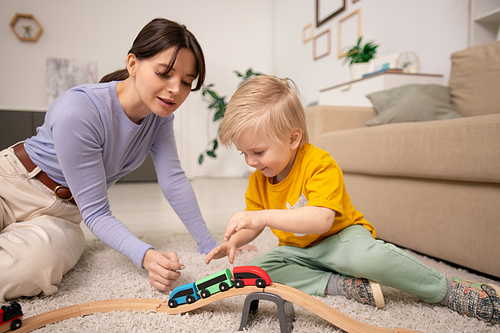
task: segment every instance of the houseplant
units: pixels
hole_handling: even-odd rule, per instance
[[[377,51],[379,45],[374,43],[374,41],[370,41],[362,45],[362,41],[363,37],[360,36],[356,44],[349,49],[346,54],[346,58],[344,60],[343,65],[345,65],[348,61],[351,69],[351,80],[361,79],[362,75],[368,73],[369,61],[374,58]]]
[[[217,158],[216,151],[219,146],[219,141],[220,123],[223,119],[227,104],[226,100],[226,96],[220,96],[213,88],[215,84],[211,83],[207,85],[203,85],[201,91],[203,99],[209,103],[208,110],[214,116],[210,117],[214,123],[219,122],[217,133],[213,138],[209,140],[205,149],[198,157],[198,164],[200,165],[204,162],[205,155],[212,158]],[[248,68],[244,73],[235,70],[234,72],[241,80],[240,85],[244,82],[253,77],[262,74],[258,72],[254,72],[252,68]]]

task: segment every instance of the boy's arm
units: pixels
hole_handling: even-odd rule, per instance
[[[263,229],[259,230],[253,230],[245,229],[247,230],[242,230],[236,234],[228,241],[221,244],[215,248],[207,255],[205,261],[208,265],[210,261],[214,259],[220,259],[228,255],[229,262],[233,264],[236,252],[236,249],[247,244],[253,240],[261,233]]]
[[[227,242],[238,235],[244,230],[262,231],[266,227],[288,232],[306,234],[321,234],[330,230],[334,220],[336,212],[329,208],[314,206],[299,207],[301,208],[279,210],[271,209],[267,210],[249,211],[238,212],[232,217],[227,226],[224,239]]]

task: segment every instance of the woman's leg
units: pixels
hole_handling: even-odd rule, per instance
[[[10,148],[0,152],[0,300],[22,296],[32,296],[41,292],[48,294],[58,291],[55,285],[61,281],[62,275],[71,269],[76,263],[83,251],[85,239],[80,226],[81,218],[78,208],[69,202],[62,202],[53,195],[52,191],[35,178],[36,172],[28,173]]]
[[[34,296],[40,294],[49,295],[55,293],[59,289],[55,286],[60,283],[64,274],[74,267],[83,252],[85,242],[85,238],[79,225],[56,217],[45,216],[24,222],[11,224],[0,233],[0,301],[25,296]]]

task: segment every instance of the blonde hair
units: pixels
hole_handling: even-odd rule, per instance
[[[228,103],[223,120],[219,137],[222,144],[229,146],[235,143],[243,132],[247,130],[257,131],[261,130],[267,141],[277,143],[288,137],[295,127],[303,133],[299,148],[308,143],[308,137],[305,112],[298,96],[298,90],[294,82],[289,78],[282,79],[268,75],[259,75],[241,84]]]

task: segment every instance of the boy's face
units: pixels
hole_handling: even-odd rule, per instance
[[[244,155],[246,163],[250,166],[259,170],[268,178],[274,178],[276,184],[286,178],[290,172],[293,166],[296,151],[300,142],[300,135],[297,141],[296,136],[291,133],[289,138],[282,140],[278,143],[270,142],[266,140],[261,130],[254,131],[246,130],[234,144],[239,151]]]

